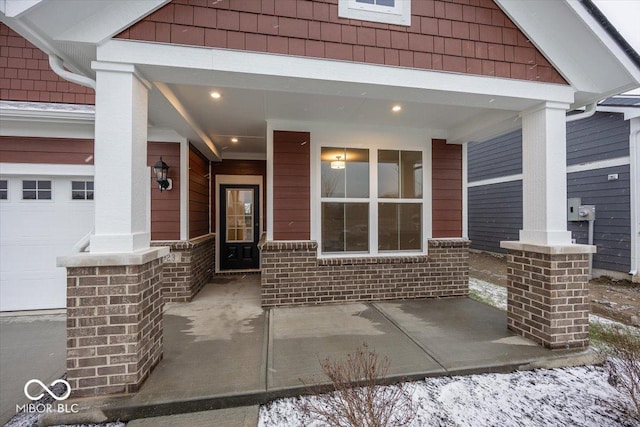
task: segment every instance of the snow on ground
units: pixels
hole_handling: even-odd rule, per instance
[[[594,366],[560,369],[518,372],[507,374],[489,374],[454,377],[429,378],[424,381],[404,384],[405,388],[410,394],[417,410],[416,416],[410,426],[459,427],[493,426],[544,427],[584,426],[589,427],[638,426],[637,422],[628,417],[614,402],[622,397],[607,381],[608,375],[605,368]],[[279,399],[260,408],[259,427],[321,426],[317,421],[305,419],[297,409],[296,399]]]

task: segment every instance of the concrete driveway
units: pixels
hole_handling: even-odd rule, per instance
[[[31,402],[24,394],[24,385],[31,379],[37,379],[48,385],[63,375],[66,369],[66,314],[39,314],[35,313],[26,315],[1,314],[0,320],[0,424],[4,424],[16,414],[16,406]]]

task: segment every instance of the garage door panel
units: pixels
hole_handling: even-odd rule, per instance
[[[10,199],[0,204],[0,311],[64,308],[66,304],[66,270],[56,266],[56,257],[71,253],[73,246],[93,228],[93,214],[94,204],[92,200],[71,200],[71,181],[93,180],[89,177],[48,177],[39,178],[15,176],[3,176],[2,179],[9,179]],[[38,179],[51,180],[54,191],[52,200],[21,200],[21,187],[23,179]]]

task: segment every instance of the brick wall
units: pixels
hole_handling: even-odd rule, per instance
[[[170,254],[165,261],[163,269],[163,297],[166,302],[189,302],[211,278],[215,268],[215,235],[211,234],[187,241],[169,242],[156,241],[152,242],[152,246],[163,246],[170,247]],[[177,260],[179,256],[179,261],[171,262],[172,258]]]
[[[117,393],[136,392],[162,357],[162,312],[164,303],[161,293],[162,259],[157,259],[142,265],[95,267],[68,267],[67,272],[67,377],[74,397]]]
[[[510,249],[507,256],[508,266],[508,328],[549,348],[555,349],[564,348],[580,348],[588,346],[589,340],[588,254],[548,254]]]
[[[338,18],[338,0],[241,0],[207,2],[200,0],[174,0],[121,33],[117,38],[263,52],[456,72],[558,83],[566,83],[561,76],[492,0],[412,0],[412,21],[410,27]]]
[[[78,85],[67,81],[61,78],[51,70],[47,55],[3,23],[0,23],[0,99],[5,100],[85,104],[95,104],[95,94],[93,89]]]
[[[263,306],[298,305],[353,301],[368,301],[436,297],[463,296],[468,295],[468,252],[470,241],[461,239],[429,240],[429,252],[427,256],[370,257],[317,259],[317,243],[313,241],[290,242],[274,241],[260,243],[262,262],[261,289]]]

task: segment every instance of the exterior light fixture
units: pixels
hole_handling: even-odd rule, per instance
[[[210,93],[210,96],[214,99],[221,99],[221,97],[222,97],[220,93],[216,91],[214,91]]]
[[[155,174],[160,190],[160,191],[169,190],[172,188],[172,180],[167,177],[169,166],[164,162],[160,156],[160,160],[153,166]]]
[[[402,106],[400,105],[394,105],[391,110],[394,112],[400,112],[402,110]]]
[[[336,160],[332,161],[331,164],[331,168],[334,169],[345,169],[345,161],[341,160],[341,156],[336,156]]]
[[[238,138],[234,137],[232,139],[231,137],[231,141],[232,143],[236,143],[238,142]]]

